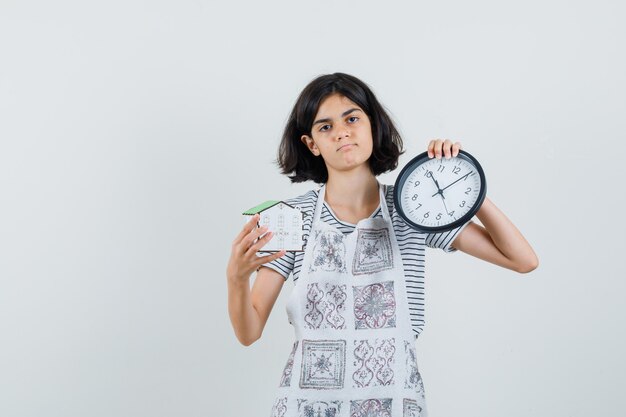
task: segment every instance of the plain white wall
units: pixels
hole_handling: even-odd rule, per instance
[[[10,417],[267,416],[294,336],[285,314],[285,300],[293,285],[286,283],[261,340],[247,348],[237,343],[228,318],[225,270],[232,240],[241,228],[240,212],[262,201],[297,196],[315,184],[291,185],[273,164],[282,129],[298,93],[316,75],[338,71],[351,73],[368,83],[395,119],[407,146],[401,167],[433,138],[456,139],[482,163],[488,179],[488,196],[515,223],[540,256],[540,267],[524,276],[460,253],[428,250],[426,328],[416,343],[431,416],[621,416],[626,406],[623,390],[626,359],[623,254],[624,152],[626,110],[625,7],[619,1],[489,1],[389,2],[275,1],[221,2],[189,1],[29,2],[0,0],[0,415]],[[383,183],[393,183],[399,170],[381,177]]]

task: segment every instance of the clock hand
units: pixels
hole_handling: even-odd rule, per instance
[[[445,187],[440,191],[442,191],[448,188],[453,185],[459,181],[463,179],[467,179],[468,176],[473,174],[473,171],[467,174],[462,177],[461,177],[452,183]]]
[[[430,176],[433,180],[438,190],[437,193],[433,194],[432,197],[433,197],[438,194],[440,194],[442,198],[446,199],[445,198],[443,195],[442,191],[443,191],[440,187],[432,172],[433,171],[429,171]]]
[[[438,194],[442,197],[442,201],[446,210],[446,214],[448,212],[445,203],[445,198],[439,185],[437,180],[435,179],[433,174],[432,171],[428,171],[430,178],[432,178],[438,190],[436,193],[431,196],[432,197],[436,196]]]
[[[431,170],[430,172],[429,170],[431,177],[435,183],[436,184],[438,191],[430,197],[435,197],[438,193],[444,200],[445,198],[443,194],[443,190],[440,187],[438,183],[434,177]]]
[[[441,200],[447,213],[449,213],[447,206],[445,202],[445,196],[443,195],[443,191],[440,187],[437,180],[434,177],[431,170],[430,173],[431,178],[432,178],[436,185],[438,190],[437,193],[433,194],[432,197],[434,197],[438,194],[441,196],[442,200]]]
[[[445,200],[445,196],[444,198],[443,194],[441,194],[443,204],[446,211],[446,213],[450,213],[449,212],[446,205]]]
[[[441,200],[444,206],[445,211],[448,215],[449,213],[445,200],[445,196],[443,194],[443,190],[448,187],[441,189],[437,181],[432,174],[432,171],[430,171],[431,177],[435,182],[436,185],[438,189],[437,193],[434,194],[430,197],[434,197],[438,194],[441,196],[442,200]]]

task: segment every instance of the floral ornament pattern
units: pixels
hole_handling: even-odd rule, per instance
[[[318,401],[302,399],[298,399],[298,413],[299,417],[339,417],[341,408],[341,401]]]
[[[405,398],[403,401],[403,417],[420,417],[421,415],[422,407],[418,406],[416,401],[414,400]]]
[[[341,232],[333,230],[315,230],[315,239],[314,243],[311,263],[309,267],[309,272],[314,272],[318,271],[343,273],[347,272],[345,261],[346,249],[344,241],[344,236]]]
[[[412,389],[417,388],[417,392],[420,398],[425,401],[425,393],[424,388],[423,381],[419,372],[417,364],[415,348],[413,344],[405,340],[404,342],[405,350],[405,356],[406,360],[405,364],[406,374],[405,384],[405,388]]]
[[[291,352],[288,358],[288,360],[284,368],[283,372],[279,386],[282,387],[286,387],[290,386],[292,371],[294,360],[295,354],[299,341],[295,341]]]
[[[354,303],[355,325],[355,329],[376,329],[392,327],[396,327],[396,304],[394,292],[394,281],[387,281],[364,286],[353,286]]]
[[[346,329],[346,321],[344,316],[345,308],[345,302],[347,298],[346,285],[337,285],[330,283],[326,283],[323,290],[319,288],[321,284],[315,283],[307,284],[306,302],[305,306],[304,327],[311,329],[324,329],[328,328],[337,329]]]
[[[305,340],[302,341],[302,359],[300,381],[300,388],[327,389],[338,389],[343,388],[344,384],[345,368],[345,358],[346,340]]]
[[[393,252],[388,229],[384,228],[382,229],[359,229],[358,232],[356,252],[353,260],[352,271],[353,275],[371,274],[393,268]]]
[[[382,399],[377,399],[355,400],[351,401],[350,417],[391,417],[392,403],[392,398],[384,398]]]
[[[283,417],[286,415],[287,407],[287,399],[286,397],[282,397],[276,399],[272,407],[271,413],[270,417]]]
[[[395,342],[394,338],[389,339],[362,340],[355,340],[354,359],[354,365],[356,369],[352,376],[355,388],[375,386],[388,386],[394,384],[394,375],[393,368],[394,364]]]
[[[421,381],[421,376],[418,370],[417,363],[415,348],[411,342],[404,340],[405,354],[405,367],[406,371],[405,388],[412,389],[416,388]]]

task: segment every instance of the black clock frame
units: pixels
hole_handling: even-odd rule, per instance
[[[397,178],[394,186],[393,195],[395,208],[398,213],[410,227],[422,232],[440,232],[454,229],[469,221],[476,213],[484,201],[486,194],[487,185],[484,172],[478,161],[470,154],[464,150],[460,150],[456,157],[466,160],[474,165],[480,177],[481,187],[477,200],[471,208],[465,215],[453,222],[447,225],[430,227],[417,224],[410,220],[403,210],[400,201],[400,191],[404,185],[409,175],[424,162],[433,159],[428,156],[428,152],[426,151],[416,156],[404,166]]]

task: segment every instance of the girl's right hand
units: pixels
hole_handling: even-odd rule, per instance
[[[285,254],[285,250],[261,257],[257,256],[256,252],[262,248],[273,236],[272,232],[265,233],[265,236],[254,243],[257,238],[267,231],[267,227],[257,227],[259,214],[255,214],[249,222],[245,224],[242,230],[232,243],[231,255],[227,267],[227,278],[238,282],[242,282],[247,280],[253,272],[257,270],[261,265],[279,258]]]

